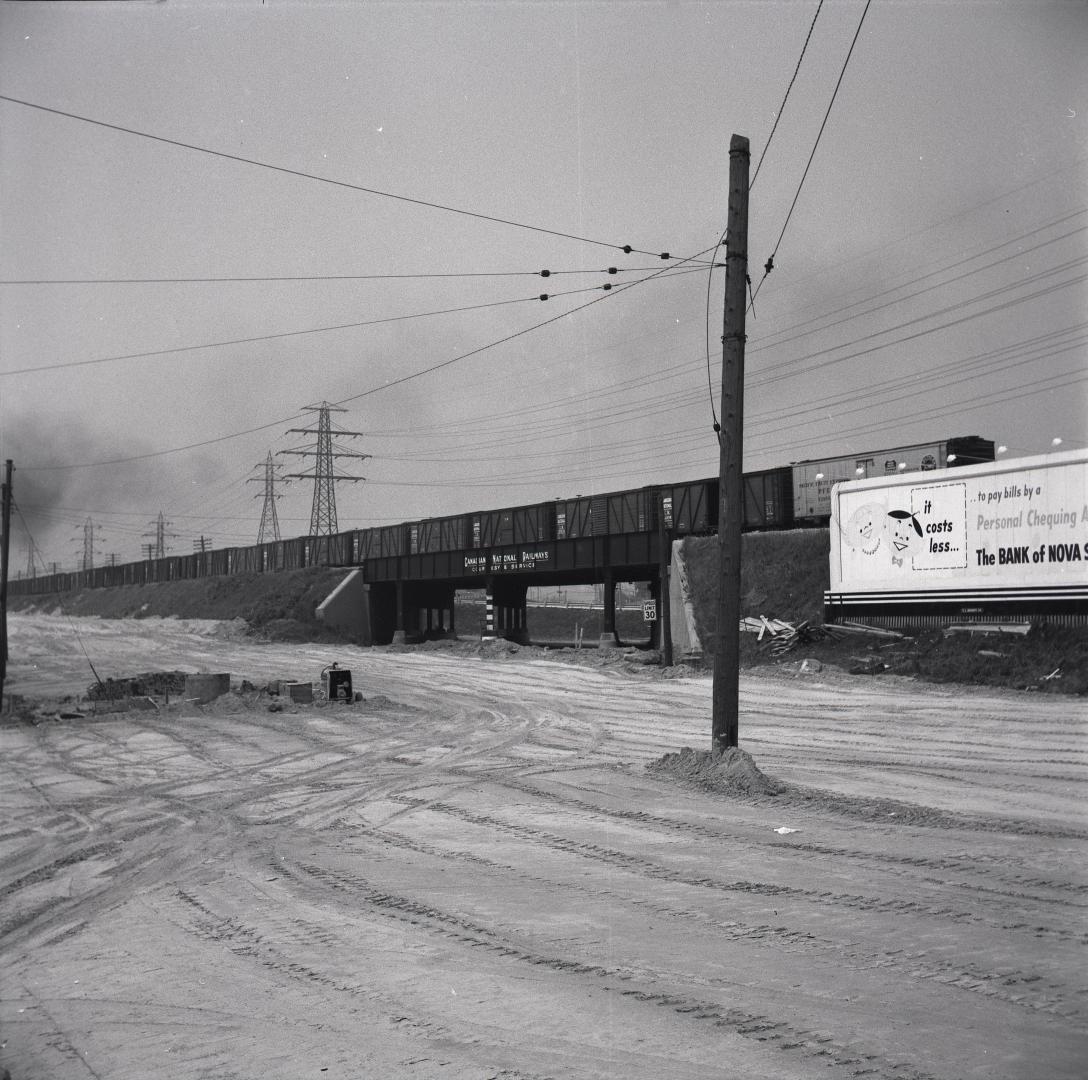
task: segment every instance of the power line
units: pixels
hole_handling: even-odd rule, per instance
[[[668,252],[659,253],[636,249],[627,244],[621,245],[592,239],[417,198],[397,194],[278,165],[177,140],[5,95],[0,95],[0,100],[118,132],[240,163],[410,204],[444,211],[482,220],[622,251],[626,254],[636,253],[664,259],[673,258]]]
[[[132,353],[16,369],[0,372],[0,377],[4,377],[139,359],[146,359],[179,353],[226,347],[364,327],[519,304],[540,302],[595,291],[610,291],[615,288],[621,289],[663,276],[669,277],[694,272],[702,268],[683,268],[679,265],[667,267],[668,273],[659,271],[637,282],[628,282],[618,286],[608,283],[604,285],[473,305],[393,316],[344,324],[267,334],[235,339]]]
[[[313,281],[407,280],[488,278],[503,277],[548,277],[566,275],[606,274],[613,275],[653,271],[653,267],[608,267],[599,269],[515,271],[440,272],[365,274],[315,275],[225,276],[136,278],[76,278],[8,279],[0,280],[1,286],[170,284],[215,283],[263,283]]]
[[[820,0],[818,5],[784,96],[773,125],[748,186],[750,192],[755,183],[763,161],[773,139],[798,73],[824,1]],[[717,415],[711,371],[710,340],[710,309],[712,273],[708,272],[707,277],[706,314],[706,359],[708,390],[708,397],[712,419],[712,429],[719,438],[720,426]],[[719,248],[726,242],[727,233],[723,231],[718,243]],[[754,295],[751,303],[754,308]],[[750,278],[748,284],[751,289]]]
[[[608,298],[610,294],[602,296],[546,320],[448,360],[444,361],[360,393],[339,399],[338,404],[359,399],[435,372],[495,347],[507,343],[577,312],[584,310]],[[621,292],[661,276],[665,271],[661,271],[638,281],[622,284],[616,287],[614,292]],[[704,250],[691,258],[698,258],[706,252]],[[692,269],[681,273],[697,272]]]
[[[1082,275],[1052,284],[1028,294],[1005,300],[1001,303],[971,314],[846,355],[810,365],[803,370],[807,373],[873,353],[897,344],[901,344],[996,312],[1005,310],[1088,280],[1088,275]],[[798,363],[831,353],[917,323],[951,313],[974,303],[993,298],[1015,288],[1022,287],[1023,282],[1016,282],[890,327],[835,346],[813,352],[801,358],[776,364],[765,369],[762,377],[755,380],[751,385],[762,386],[799,373],[793,370],[767,376],[767,372],[796,367]],[[1039,274],[1037,279],[1061,272],[1086,261],[1082,259],[1071,261],[1061,266]]]
[[[1088,226],[1075,229],[1026,248],[1019,248],[1013,253],[961,274],[843,318],[816,327],[811,324],[871,302],[955,269],[1007,247],[1020,244],[1027,238],[1088,213],[1088,209],[1083,208],[998,244],[989,247],[932,271],[865,297],[860,300],[826,312],[812,320],[795,323],[779,330],[750,341],[749,354],[777,347],[813,333],[822,332],[855,318],[867,316],[894,304],[915,298],[933,290],[943,288],[965,278],[1021,257],[1039,249],[1088,231]],[[793,330],[801,330],[788,339],[781,336]]]
[[[812,20],[793,74],[790,80],[770,134],[763,148],[749,184],[749,191],[754,187],[759,171],[773,138],[785,109],[786,103],[797,76],[823,4],[824,0],[820,0]]]
[[[831,97],[794,197],[773,250],[765,266],[765,271],[752,296],[752,305],[763,283],[773,267],[774,257],[777,253],[795,208],[835,101],[872,0],[867,0]]]

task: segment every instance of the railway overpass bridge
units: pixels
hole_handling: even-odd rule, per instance
[[[652,643],[660,645],[662,623],[668,624],[668,588],[671,542],[662,530],[560,539],[522,544],[363,559],[345,586],[344,604],[357,610],[366,624],[362,629],[376,643],[397,642],[455,632],[455,591],[484,589],[486,600],[485,636],[528,643],[527,590],[537,586],[602,585],[604,596],[602,646],[617,645],[615,587],[624,582],[648,583],[659,617],[652,628]]]

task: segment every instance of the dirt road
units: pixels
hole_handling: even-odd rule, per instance
[[[1086,704],[1071,698],[973,693],[833,674],[743,680],[741,741],[763,771],[793,786],[777,797],[724,795],[644,768],[667,752],[708,744],[710,680],[524,658],[257,644],[213,623],[78,621],[19,615],[11,620],[10,690],[30,697],[79,691],[91,683],[84,649],[103,678],[160,669],[230,671],[235,679],[312,678],[332,659],[351,669],[363,703],[269,710],[268,696],[232,695],[212,705],[3,725],[0,822],[0,1060],[17,1080],[252,1078],[622,1078],[630,1080],[887,1077],[908,1080],[1083,1078],[1088,1054]]]

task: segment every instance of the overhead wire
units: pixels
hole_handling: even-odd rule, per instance
[[[999,311],[1004,311],[1088,280],[1088,275],[1082,275],[1050,285],[1025,295],[1006,299],[1001,303],[977,312],[843,356],[830,358],[804,367],[805,374],[831,366],[929,335]],[[1022,285],[1019,281],[932,312],[838,345],[815,351],[795,360],[785,361],[767,368],[750,385],[763,386],[797,374],[794,369],[799,362],[821,357],[900,329],[962,309],[971,304],[995,297]],[[1040,274],[1036,278],[1047,277],[1084,263],[1086,259],[1079,259]]]
[[[903,282],[894,288],[882,290],[844,307],[833,308],[829,314],[843,312],[936,276],[1011,244],[1017,244],[1042,230],[1066,222],[1069,218],[1083,215],[1087,210],[1080,210],[1073,214],[1060,218],[1001,243],[984,249],[972,255]],[[579,395],[580,403],[591,397],[607,396],[629,392],[648,382],[657,382],[678,375],[691,366],[699,366],[700,357],[673,365],[660,365],[649,375],[638,376],[633,379],[614,381],[602,390]],[[496,421],[569,407],[569,396],[564,396],[503,413],[489,415],[492,429]],[[478,436],[479,420],[476,416],[450,422],[421,431],[413,430],[412,437],[430,439],[453,434],[457,427],[470,427],[473,437]],[[758,352],[786,343],[773,340],[782,333],[809,324],[797,323],[784,329],[752,340],[767,343],[754,347],[749,341],[748,354]],[[866,316],[890,304],[884,304],[850,314],[830,325],[837,325]],[[825,329],[830,326],[814,326],[785,340],[791,341]],[[896,303],[917,297],[927,290],[918,290],[898,297],[890,303]],[[368,433],[375,437],[395,436],[398,432],[375,429]],[[1031,248],[1021,248],[1017,255],[1024,255],[1044,245],[1036,245]],[[1002,259],[975,270],[970,273],[992,268]],[[970,275],[962,274],[943,283],[961,280]],[[1076,233],[1068,233],[1056,239],[1068,238]],[[899,328],[902,324],[895,324],[888,331]]]
[[[837,96],[872,0],[867,0],[840,72],[808,159],[777,240],[764,268],[764,273],[753,293],[751,301],[753,305],[755,298],[774,265],[774,258],[778,251],[795,209]]]
[[[653,267],[609,267],[600,269],[514,271],[443,272],[364,274],[173,277],[137,278],[70,278],[0,279],[0,286],[83,285],[260,283],[315,281],[325,282],[336,281],[453,279],[510,277],[549,277],[554,276],[600,274],[614,275],[654,271]]]
[[[35,110],[160,143],[280,173],[323,183],[405,203],[443,211],[477,219],[621,251],[627,254],[637,253],[667,259],[673,258],[668,252],[657,253],[635,248],[628,244],[615,244],[443,204],[428,200],[407,196],[323,176],[298,169],[294,169],[178,140],[14,97],[0,94],[0,100]]]
[[[749,185],[749,193],[755,183],[764,159],[776,132],[790,94],[797,77],[817,20],[823,5],[824,0],[819,1],[792,75],[768,137],[764,145]],[[714,390],[711,372],[710,351],[710,311],[712,271],[707,272],[706,318],[706,351],[708,388],[713,430],[720,444],[720,426],[714,401]],[[727,240],[727,230],[722,233],[717,245],[719,249]]]
[[[124,354],[0,371],[0,378],[138,359],[147,359],[169,355],[337,331],[495,308],[517,304],[541,302],[562,297],[597,291],[611,291],[658,278],[697,272],[700,268],[683,267],[679,265],[660,271],[636,282],[626,282],[618,286],[606,285],[485,303],[374,319],[336,325],[273,333],[269,334]]]
[[[645,278],[619,284],[603,295],[545,320],[447,360],[334,402],[339,405],[371,395],[445,368],[549,325],[621,293],[667,274],[697,272],[695,268],[681,269],[685,261],[701,258],[709,248],[692,256],[681,258],[675,266],[666,267]],[[297,419],[304,414],[296,413],[288,417],[236,432],[169,449],[96,462],[83,462],[60,465],[24,467],[42,471],[68,470],[120,464],[164,456],[212,445],[279,426]]]
[[[1027,248],[1021,247],[1011,254],[932,285],[834,321],[824,323],[823,320],[869,303],[958,268],[1003,248],[1022,243],[1027,238],[1087,213],[1087,207],[1065,216],[920,276],[870,295],[860,300],[826,312],[815,320],[798,322],[764,336],[750,339],[746,351],[747,355],[783,345],[813,333],[822,332],[852,319],[869,315],[884,308],[947,286],[965,278],[1019,258],[1045,247],[1088,231],[1088,226],[1075,229]],[[781,336],[794,330],[801,330],[790,338]],[[821,321],[819,327],[812,324]]]

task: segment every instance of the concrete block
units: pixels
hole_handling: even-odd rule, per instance
[[[186,674],[183,695],[186,700],[196,700],[202,704],[210,702],[230,691],[230,673],[210,674],[202,673],[200,674]]]
[[[283,683],[281,688],[290,698],[294,702],[300,704],[309,704],[313,702],[313,688],[312,683],[306,682],[296,682],[294,683]]]

